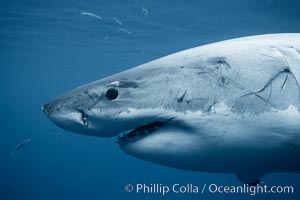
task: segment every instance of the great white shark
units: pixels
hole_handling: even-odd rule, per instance
[[[218,42],[186,50],[172,54],[77,88],[45,104],[42,108],[47,117],[60,127],[69,131],[86,135],[102,137],[116,137],[119,147],[127,153],[138,158],[162,165],[180,169],[218,173],[233,173],[244,183],[258,183],[265,173],[285,172],[300,173],[300,34],[285,33],[287,34],[270,34],[246,37]]]

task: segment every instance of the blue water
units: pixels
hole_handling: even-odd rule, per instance
[[[294,194],[261,194],[253,196],[246,194],[170,194],[163,196],[159,194],[145,194],[125,193],[124,186],[129,183],[159,183],[169,185],[176,183],[200,185],[213,183],[221,185],[238,185],[242,184],[233,175],[204,173],[179,170],[156,165],[131,157],[120,150],[113,140],[79,135],[62,130],[49,121],[40,110],[41,105],[56,96],[73,88],[177,51],[216,41],[255,34],[286,32],[300,32],[300,0],[195,0],[167,0],[163,1],[145,0],[91,0],[87,1],[79,0],[0,0],[0,117],[1,128],[0,153],[0,200],[21,199],[51,200],[64,199],[90,199],[94,200],[111,199],[300,199],[300,174],[271,174],[264,177],[264,182],[270,185],[294,185]],[[17,153],[15,159],[11,159],[11,153],[17,143],[29,138],[33,139]],[[90,12],[101,16],[103,20],[80,14],[82,12]],[[147,17],[142,11],[143,7],[150,13]],[[114,22],[114,16],[121,21],[122,25]],[[118,30],[118,28],[129,30],[131,34]]]

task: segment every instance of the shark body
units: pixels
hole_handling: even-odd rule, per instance
[[[56,98],[43,106],[44,113],[57,125],[67,130],[81,134],[102,137],[116,137],[120,148],[127,153],[141,159],[167,166],[181,169],[217,173],[234,173],[242,182],[249,183],[257,182],[265,173],[283,172],[300,173],[300,34],[287,34],[262,35],[233,39],[210,44],[182,51],[150,62],[80,87]]]

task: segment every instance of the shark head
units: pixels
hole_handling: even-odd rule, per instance
[[[184,68],[174,59],[164,59],[163,63],[160,60],[151,62],[82,86],[56,98],[43,105],[42,109],[45,114],[50,120],[63,129],[73,132],[85,135],[101,137],[114,137],[121,149],[127,153],[141,159],[160,164],[185,168],[178,165],[194,166],[187,162],[181,162],[179,155],[176,160],[173,155],[184,154],[198,144],[193,137],[193,128],[188,122],[185,111],[189,103],[186,98],[189,91],[181,89],[178,90],[179,86],[187,84],[178,79],[178,73],[182,73]]]
[[[166,145],[172,146],[172,141],[183,141],[179,138],[193,129],[184,118],[184,111],[188,103],[184,101],[188,91],[183,89],[178,90],[178,86],[184,84],[177,78],[177,74],[181,72],[183,67],[177,64],[176,60],[172,59],[168,59],[162,63],[159,61],[154,61],[88,84],[78,88],[58,97],[43,105],[42,109],[46,116],[57,125],[62,128],[69,131],[85,135],[104,137],[115,137],[121,148],[125,151],[131,154],[144,155],[146,151],[151,158],[153,153],[162,152]],[[173,66],[173,71],[168,67],[162,67],[162,64],[168,66]]]

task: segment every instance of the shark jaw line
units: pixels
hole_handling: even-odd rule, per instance
[[[119,145],[125,145],[129,143],[135,142],[153,133],[159,129],[169,123],[167,122],[156,121],[151,123],[137,127],[137,128],[126,131],[124,131],[118,134],[118,137],[116,141]]]
[[[121,146],[125,146],[128,144],[133,143],[142,139],[156,132],[162,128],[168,126],[179,128],[187,128],[183,120],[179,120],[181,115],[176,112],[170,111],[163,109],[141,109],[143,110],[132,108],[128,108],[128,112],[121,113],[118,119],[122,121],[126,119],[130,121],[126,122],[132,124],[131,128],[122,130],[115,134],[116,137],[115,142]]]
[[[188,131],[193,131],[193,127],[186,123],[185,119],[183,117],[182,113],[166,111],[167,110],[161,109],[152,109],[140,111],[133,109],[130,110],[135,112],[140,115],[144,116],[144,120],[149,122],[147,122],[143,124],[137,124],[135,128],[129,129],[124,131],[120,131],[117,135],[117,137],[115,141],[117,143],[121,146],[125,146],[131,143],[133,143],[142,140],[142,139],[155,133],[165,127],[172,127],[180,130],[184,129]],[[150,120],[146,118],[150,118],[148,117],[153,118]]]

